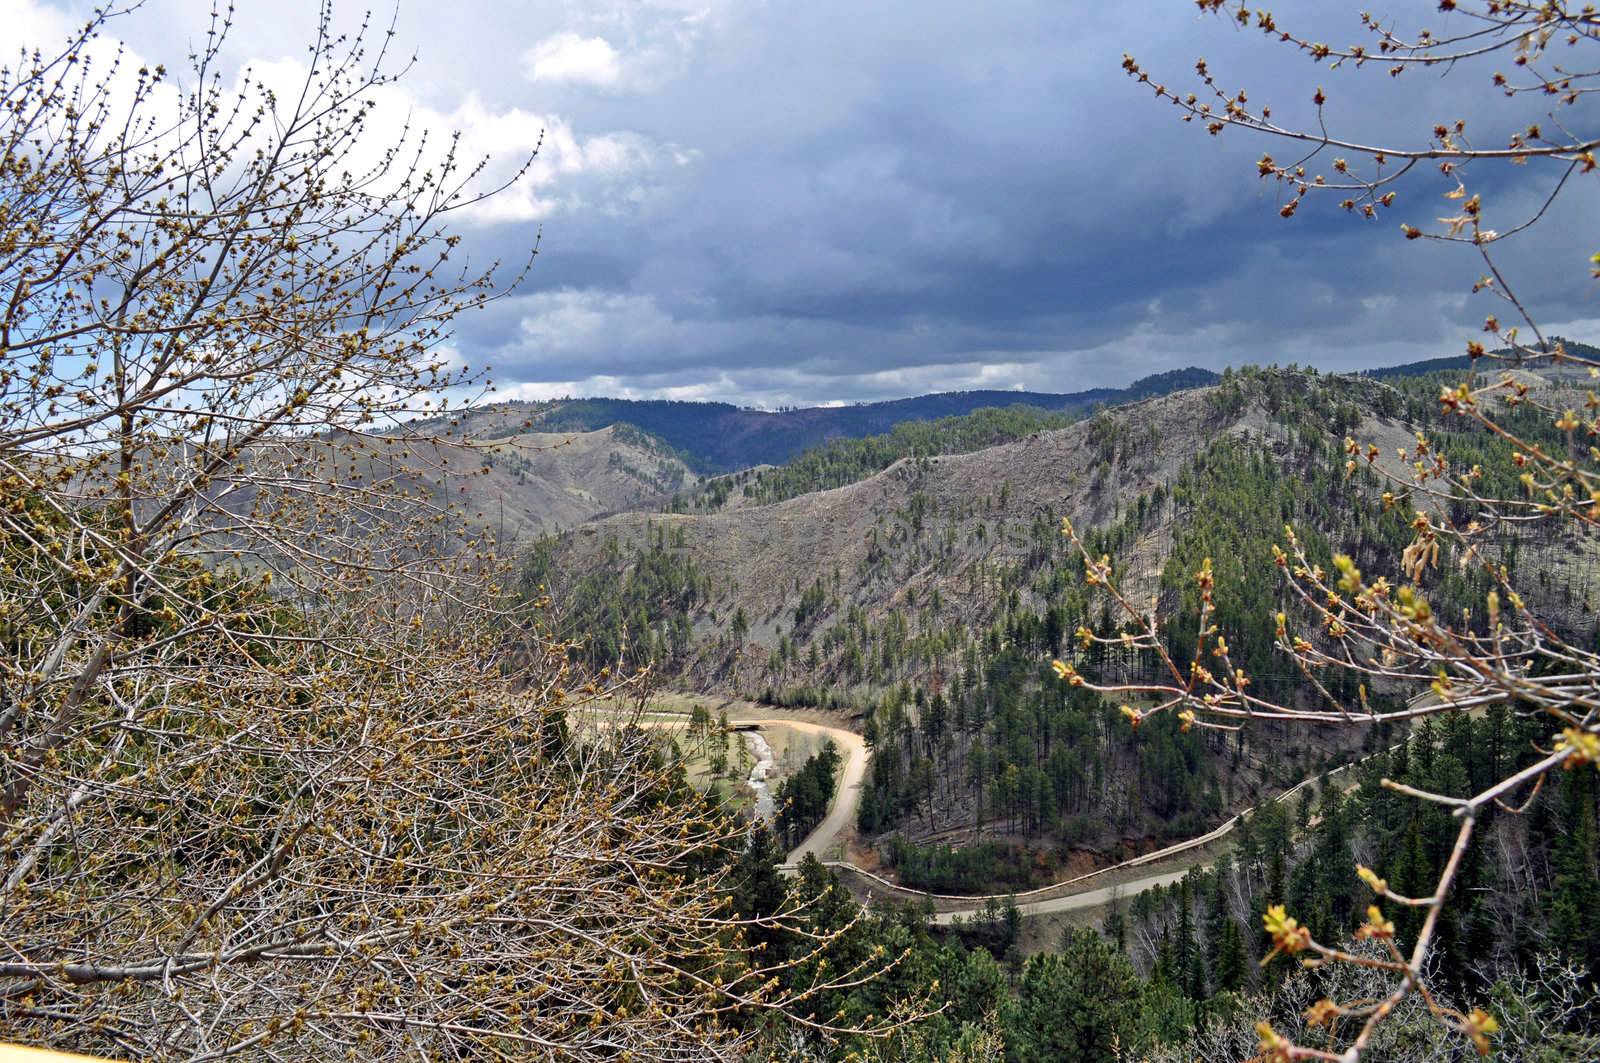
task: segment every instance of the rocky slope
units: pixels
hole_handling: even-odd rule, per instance
[[[627,426],[614,426],[591,432],[554,433],[518,432],[459,435],[445,443],[421,439],[369,440],[365,446],[359,474],[365,479],[392,479],[411,491],[441,502],[448,499],[468,525],[486,531],[505,545],[556,532],[620,510],[656,508],[693,478],[686,465],[659,441]]]
[[[973,627],[990,619],[1016,570],[1038,552],[1041,534],[1056,540],[1062,516],[1086,528],[1110,523],[1141,495],[1174,478],[1185,462],[1218,436],[1265,437],[1282,432],[1258,408],[1231,415],[1217,411],[1214,388],[1203,388],[1126,405],[1070,427],[969,454],[905,460],[864,481],[767,506],[739,506],[709,515],[624,512],[580,526],[560,541],[561,566],[578,572],[592,567],[613,541],[626,557],[664,533],[673,550],[687,554],[709,579],[711,591],[694,616],[701,643],[729,634],[734,616],[742,610],[748,625],[744,655],[773,650],[785,633],[809,644],[853,605],[874,617],[926,607],[937,595],[939,616]],[[1130,554],[1134,589],[1148,592],[1159,574],[1160,544],[1171,528],[1150,529]],[[796,627],[794,614],[806,589],[822,579],[828,596],[812,622]],[[690,666],[690,673],[712,679],[719,661],[703,653]],[[1410,440],[1408,429],[1375,422],[1386,439]]]
[[[1059,524],[1067,516],[1118,562],[1124,589],[1181,628],[1194,566],[1215,556],[1223,621],[1232,642],[1258,646],[1249,672],[1294,697],[1294,676],[1259,630],[1276,606],[1270,547],[1288,521],[1355,552],[1362,564],[1383,571],[1409,538],[1406,512],[1383,512],[1376,481],[1345,483],[1342,441],[1347,434],[1379,446],[1384,467],[1395,472],[1436,403],[1437,386],[1424,383],[1405,393],[1386,383],[1271,370],[1123,406],[1067,427],[970,453],[908,459],[856,483],[767,505],[741,505],[703,514],[621,513],[579,526],[541,548],[536,567],[557,604],[588,632],[617,628],[597,641],[607,661],[624,652],[650,657],[674,682],[793,704],[831,704],[857,711],[876,748],[861,820],[869,832],[889,829],[922,841],[973,841],[973,827],[1050,848],[1057,866],[1097,866],[1204,828],[1346,749],[1316,736],[1258,727],[1235,739],[1143,731],[1134,740],[1108,705],[1068,701],[1048,676],[1047,660],[1068,651],[1076,625],[1106,626],[1104,603],[1086,591]],[[1524,534],[1513,548],[1537,606],[1574,631],[1594,624],[1594,544]],[[1471,576],[1447,568],[1428,578],[1441,603],[1482,601]],[[1137,669],[1112,655],[1101,667]]]

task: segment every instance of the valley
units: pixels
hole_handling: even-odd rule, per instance
[[[1050,657],[1064,652],[1076,625],[1098,619],[1074,601],[1060,519],[1125,537],[1118,549],[1132,593],[1172,598],[1161,582],[1186,512],[1171,500],[1152,513],[1152,494],[1167,495],[1197,454],[1228,440],[1249,448],[1286,444],[1291,432],[1262,410],[1222,411],[1216,389],[1199,389],[1135,404],[1070,427],[967,453],[909,458],[859,482],[778,502],[705,514],[622,513],[584,525],[550,545],[536,577],[597,648],[592,665],[614,660],[626,642],[680,683],[775,705],[840,709],[859,716],[877,764],[857,821],[874,836],[887,828],[917,844],[1041,843],[1064,855],[1059,864],[1039,873],[1048,880],[1072,877],[1205,832],[1233,811],[1296,781],[1313,763],[1271,764],[1272,737],[1261,729],[1225,750],[1170,737],[1172,755],[1191,765],[1177,774],[1141,761],[1126,734],[1091,702],[1069,700],[1047,677]],[[994,745],[989,719],[1063,744],[1007,755],[1057,787],[1066,816],[1054,827],[1015,806],[1021,783],[1005,783],[1006,761],[977,790],[967,785],[982,746]],[[1151,787],[1183,783],[1182,772],[1198,774],[1193,797],[1168,797],[1165,828],[1127,802],[1129,773]],[[891,756],[901,758],[900,779],[925,778],[915,799],[899,797]],[[1233,765],[1225,775],[1199,775],[1223,752]],[[588,601],[608,602],[607,613],[589,613]],[[1410,438],[1399,426],[1382,429],[1391,438]],[[606,580],[586,586],[562,573]]]
[[[882,869],[874,851],[859,844],[856,827],[869,754],[851,718],[820,710],[787,710],[733,698],[680,692],[657,692],[641,707],[626,709],[610,704],[583,710],[597,720],[626,721],[674,735],[690,728],[691,707],[699,707],[741,735],[749,730],[795,732],[834,742],[844,753],[844,762],[827,815],[787,856],[782,868],[792,873],[810,856],[838,874],[860,901],[929,904],[934,925],[949,926],[981,918],[993,903],[1014,903],[1022,916],[1030,921],[1071,914],[1076,922],[1102,914],[1108,907],[1146,890],[1172,885],[1197,868],[1207,866],[1230,851],[1229,838],[1246,812],[1235,815],[1205,833],[1113,865],[1031,889],[989,894],[945,894],[899,885],[864,864]],[[1339,783],[1346,789],[1355,781],[1348,766],[1302,780],[1266,800],[1275,804],[1288,803],[1308,787]],[[1034,931],[1026,937],[1032,949],[1047,947],[1051,934]]]
[[[786,463],[703,479],[661,506],[606,514],[529,545],[523,578],[549,596],[550,630],[576,637],[571,657],[588,669],[645,670],[666,689],[650,702],[653,726],[679,727],[691,710],[738,733],[757,728],[778,755],[762,796],[775,798],[776,842],[750,845],[803,894],[840,889],[884,920],[919,919],[936,938],[1004,958],[1053,957],[1084,932],[1116,943],[1151,988],[1175,986],[1196,1002],[1250,983],[1251,930],[1273,898],[1286,898],[1321,934],[1353,916],[1361,889],[1328,874],[1335,861],[1382,859],[1417,890],[1448,855],[1442,825],[1418,816],[1394,821],[1390,783],[1528,761],[1532,720],[1473,707],[1413,726],[1412,714],[1440,710],[1400,678],[1366,683],[1337,666],[1313,678],[1288,666],[1272,624],[1293,630],[1316,620],[1311,604],[1285,605],[1273,551],[1291,525],[1308,564],[1392,570],[1403,565],[1418,526],[1470,524],[1476,503],[1409,490],[1421,467],[1470,468],[1481,498],[1514,494],[1509,444],[1445,420],[1437,396],[1461,371],[1454,363],[1347,378],[1293,368],[1230,371],[1217,380],[1059,421],[1024,411],[987,411],[861,440],[826,443]],[[1600,634],[1600,544],[1590,535],[1504,524],[1476,535],[1477,556],[1520,576],[1527,603],[1569,640]],[[1200,617],[1260,701],[1309,709],[1360,702],[1371,716],[1357,729],[1263,718],[1238,727],[1191,731],[1148,693],[1206,661],[1195,652]],[[1461,560],[1428,580],[1431,608],[1471,626],[1494,582]],[[1546,408],[1584,402],[1583,379],[1557,368],[1509,377]],[[841,754],[825,806],[809,791],[798,831],[787,810],[825,737]],[[1473,874],[1507,882],[1531,836],[1505,825]],[[1508,414],[1520,445],[1557,449],[1565,443],[1540,417]],[[723,803],[760,825],[741,788],[713,783]],[[1078,669],[1125,693],[1112,697],[1062,681]],[[1510,915],[1486,896],[1469,918],[1503,927]],[[1095,579],[1112,580],[1136,616],[1119,615]],[[1466,931],[1453,930],[1440,955],[1462,957]],[[1501,930],[1479,932],[1503,952],[1514,944]],[[1148,617],[1151,634],[1137,651],[1132,638]]]
[[[827,817],[832,837],[847,817],[855,830],[847,862],[915,894],[1015,895],[1069,879],[1096,888],[1094,876],[1211,836],[1245,809],[1398,740],[1390,724],[1342,736],[1264,722],[1229,736],[1186,734],[1160,720],[1136,739],[1112,705],[1065,690],[1048,669],[1052,657],[1071,653],[1083,630],[1114,634],[1116,621],[1081,588],[1082,567],[1059,532],[1065,518],[1114,559],[1122,590],[1161,613],[1181,662],[1192,573],[1210,555],[1226,578],[1222,620],[1255,650],[1240,663],[1273,696],[1305,697],[1261,632],[1275,606],[1270,548],[1290,522],[1319,542],[1355,543],[1364,559],[1398,558],[1410,531],[1379,503],[1383,477],[1410,474],[1403,454],[1433,417],[1432,376],[1393,383],[1270,369],[1135,402],[1070,425],[961,453],[918,453],[855,481],[761,505],[742,501],[707,512],[621,512],[535,545],[526,577],[550,589],[555,628],[586,633],[579,657],[591,667],[648,665],[670,682],[739,708],[733,721],[804,711],[863,735],[870,762]],[[1529,593],[1575,629],[1594,624],[1594,544],[1519,535],[1498,541],[1509,560],[1541,574]],[[1381,454],[1351,507],[1339,439],[1348,434]],[[1088,656],[1127,682],[1151,676],[1150,661],[1097,649]],[[1470,600],[1470,583],[1444,591]]]
[[[1600,1061],[1600,356],[1593,233],[1600,14],[1560,0],[1421,0],[1415,12],[1281,11],[1203,0],[1162,15],[1141,5],[487,4],[368,12],[338,5],[10,2],[0,131],[0,1059],[619,1063],[1415,1063]],[[1165,138],[1132,118],[1149,109],[1176,121]]]

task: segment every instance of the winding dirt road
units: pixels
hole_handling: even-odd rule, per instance
[[[831,863],[844,854],[847,839],[853,835],[868,759],[863,738],[848,730],[811,722],[778,717],[755,720],[730,715],[730,722],[766,728],[780,727],[832,739],[844,758],[840,779],[833,800],[825,817],[789,856],[789,866],[795,865],[808,854]]]
[[[839,726],[817,722],[818,713],[793,712],[755,703],[720,697],[672,694],[659,697],[657,706],[630,717],[647,724],[688,724],[689,712],[661,706],[660,701],[673,706],[680,701],[703,705],[714,714],[723,713],[735,730],[753,727],[765,730],[780,728],[832,740],[841,752],[843,763],[840,779],[826,816],[790,854],[784,869],[792,869],[808,854],[831,865],[852,868],[856,865],[842,862],[855,833],[855,823],[868,761],[864,740],[859,734]]]
[[[1014,900],[1024,917],[1098,908],[1117,898],[1178,881],[1192,868],[1216,859],[1215,846],[1235,830],[1243,811],[1208,832],[1127,861],[1029,891],[989,895],[938,894],[902,886],[844,859],[854,838],[856,817],[867,767],[867,752],[861,736],[843,727],[818,721],[829,714],[786,710],[728,698],[673,694],[672,699],[704,704],[715,712],[723,712],[735,727],[784,728],[833,740],[845,758],[840,781],[826,817],[790,854],[782,869],[792,871],[805,856],[812,855],[829,867],[850,877],[864,893],[873,898],[930,899],[937,909],[933,922],[944,925],[982,912],[986,902]],[[1349,765],[1305,780],[1263,803],[1287,801],[1318,780],[1348,772]],[[687,719],[686,713],[652,710],[648,717]],[[1129,874],[1144,867],[1152,868],[1147,874]]]
[[[1025,917],[1098,908],[1109,904],[1118,897],[1128,897],[1157,886],[1165,886],[1181,880],[1191,868],[1185,867],[1152,875],[1115,885],[1096,888],[1077,893],[1017,905],[1019,912]],[[932,921],[939,925],[949,925],[958,919],[968,919],[982,909],[982,904],[970,908],[936,912]]]

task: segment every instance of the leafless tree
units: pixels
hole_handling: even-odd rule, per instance
[[[1495,981],[1495,1006],[1505,1020],[1495,1044],[1500,1058],[1518,1060],[1590,1058],[1600,1047],[1591,1035],[1549,1033],[1566,1028],[1568,1019],[1583,1009],[1582,971],[1574,965],[1540,957],[1524,972],[1501,972]],[[1259,1035],[1250,1016],[1276,1011],[1281,1026],[1300,1041],[1328,1043],[1334,1031],[1312,1025],[1309,1017],[1328,988],[1307,971],[1293,973],[1272,997],[1252,997],[1234,1015],[1210,1019],[1179,1045],[1165,1046],[1140,1059],[1142,1063],[1180,1063],[1197,1059],[1236,1060],[1249,1059],[1259,1052]],[[1399,1004],[1382,1029],[1377,1031],[1370,1051],[1391,1063],[1443,1063],[1460,1058],[1459,1043],[1434,1021],[1428,1005],[1417,995]],[[1333,972],[1333,992],[1343,999],[1376,998],[1387,990],[1384,972],[1378,967],[1346,965]],[[1362,950],[1376,957],[1370,945]]]
[[[1600,139],[1583,104],[1600,86],[1594,59],[1600,39],[1600,16],[1588,5],[1517,0],[1437,3],[1449,31],[1403,33],[1388,21],[1362,13],[1363,43],[1338,48],[1298,36],[1264,8],[1202,0],[1199,6],[1328,66],[1400,80],[1418,69],[1450,70],[1456,79],[1478,76],[1490,96],[1547,100],[1549,114],[1494,147],[1473,142],[1465,118],[1442,119],[1414,143],[1386,143],[1334,128],[1328,117],[1329,91],[1306,91],[1317,111],[1313,129],[1281,124],[1253,90],[1226,90],[1203,58],[1194,92],[1163,85],[1130,55],[1122,63],[1128,74],[1214,136],[1235,130],[1296,152],[1291,162],[1263,153],[1256,171],[1286,191],[1280,214],[1290,218],[1308,197],[1331,194],[1357,219],[1375,219],[1397,208],[1405,177],[1436,170],[1454,213],[1426,226],[1402,224],[1404,238],[1459,244],[1482,261],[1484,273],[1473,289],[1498,299],[1500,314],[1487,314],[1483,331],[1492,340],[1466,346],[1478,370],[1439,396],[1442,410],[1508,442],[1524,493],[1508,496],[1486,493],[1484,469],[1457,467],[1423,434],[1394,467],[1374,447],[1347,440],[1350,473],[1365,465],[1387,481],[1381,504],[1409,510],[1414,537],[1396,574],[1372,577],[1341,556],[1330,573],[1310,560],[1290,528],[1276,556],[1290,604],[1277,618],[1277,644],[1299,667],[1309,697],[1279,703],[1255,693],[1214,621],[1210,562],[1196,574],[1201,606],[1190,667],[1174,660],[1154,612],[1117,589],[1110,560],[1081,550],[1089,583],[1103,587],[1123,616],[1124,633],[1105,640],[1083,629],[1082,642],[1135,647],[1154,657],[1160,678],[1148,683],[1096,683],[1069,662],[1056,662],[1062,679],[1151,707],[1122,707],[1132,724],[1168,711],[1190,726],[1234,729],[1262,719],[1355,729],[1501,705],[1548,721],[1550,740],[1533,764],[1466,796],[1425,792],[1385,779],[1386,786],[1450,809],[1458,826],[1454,847],[1431,894],[1402,897],[1374,869],[1359,869],[1379,902],[1424,910],[1420,933],[1403,950],[1378,903],[1355,934],[1379,950],[1319,942],[1281,905],[1268,910],[1265,923],[1278,952],[1363,968],[1381,975],[1382,990],[1313,1004],[1314,1024],[1349,1029],[1343,1040],[1312,1047],[1263,1024],[1258,1048],[1269,1059],[1357,1060],[1375,1053],[1383,1024],[1416,998],[1436,1020],[1486,1052],[1500,1022],[1483,1008],[1459,1009],[1444,1003],[1429,986],[1427,963],[1435,932],[1478,821],[1486,809],[1524,807],[1552,771],[1593,770],[1600,759],[1600,657],[1531,610],[1490,545],[1497,530],[1533,522],[1560,522],[1586,538],[1600,528],[1600,429],[1592,390],[1581,412],[1552,405],[1515,373],[1484,374],[1481,361],[1507,360],[1521,366],[1576,365],[1600,376],[1596,367],[1545,334],[1495,258],[1501,242],[1538,223],[1558,196],[1593,178]],[[1445,619],[1427,601],[1428,574],[1442,563],[1482,569],[1493,587],[1475,624]],[[1498,210],[1479,189],[1485,168],[1515,165],[1541,193],[1531,211]],[[1337,698],[1322,677],[1335,669],[1353,670],[1369,684],[1418,693],[1401,712],[1378,712],[1362,693],[1352,704]],[[1518,407],[1541,411],[1565,435],[1567,447],[1543,447],[1513,431],[1507,412]]]
[[[536,616],[511,604],[493,548],[416,468],[419,454],[472,471],[471,446],[430,436],[444,397],[482,384],[444,349],[453,320],[515,284],[465,264],[446,222],[487,195],[483,169],[414,129],[385,144],[371,132],[379,92],[393,82],[389,32],[367,26],[342,36],[326,7],[295,84],[222,71],[229,13],[218,12],[184,79],[136,63],[107,38],[125,13],[100,12],[57,54],[25,53],[0,73],[0,885],[0,1038],[143,1057],[707,1058],[737,1055],[743,1012],[784,1008],[797,1026],[828,1030],[810,1006],[818,993],[869,977],[892,957],[779,991],[778,960],[751,959],[724,889],[738,825],[689,801],[638,730],[579,745],[560,726],[564,707],[636,680],[577,676]]]

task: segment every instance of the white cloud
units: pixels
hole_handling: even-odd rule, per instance
[[[562,289],[535,293],[521,299],[525,312],[520,323],[520,348],[538,358],[547,358],[556,353],[587,352],[601,347],[634,348],[668,343],[682,339],[680,323],[660,309],[653,297],[589,290]]]
[[[571,32],[562,32],[543,39],[524,54],[524,64],[530,78],[534,81],[602,87],[611,87],[618,84],[622,76],[620,55],[604,37],[583,37]]]
[[[397,141],[407,128],[428,130],[435,146],[442,150],[452,132],[458,133],[457,161],[470,167],[485,158],[488,162],[471,187],[481,191],[505,185],[526,164],[520,180],[463,212],[460,219],[482,225],[534,221],[559,213],[594,212],[613,215],[630,211],[646,198],[655,173],[687,166],[698,154],[673,143],[661,144],[627,129],[584,134],[562,115],[525,110],[517,106],[497,110],[472,93],[449,110],[429,105],[399,84],[376,89],[379,102],[365,143],[380,151]]]
[[[39,5],[28,0],[0,0],[0,24],[5,26],[8,39],[13,43],[0,52],[0,61],[8,65],[14,60],[17,47],[38,48],[48,54],[64,43],[72,32],[81,28],[81,24],[67,18],[62,12]]]
[[[429,98],[407,79],[371,88],[366,95],[377,105],[353,151],[340,161],[354,175],[382,165],[387,151],[402,143],[412,150],[428,137],[419,170],[437,167],[454,134],[458,174],[488,160],[467,191],[483,191],[504,185],[526,165],[520,181],[455,216],[459,221],[485,226],[542,220],[560,212],[617,216],[636,211],[653,193],[656,171],[679,170],[697,158],[697,152],[672,143],[660,143],[628,130],[582,131],[564,115],[484,99],[474,90],[452,99]],[[604,38],[561,33],[548,38],[529,52],[534,74],[544,79],[603,84],[614,82],[620,73],[619,55]],[[231,92],[248,93],[257,83],[276,93],[280,107],[294,105],[308,74],[304,59],[293,54],[250,55],[257,42],[238,32],[229,53],[234,65]],[[16,28],[15,40],[52,54],[79,25],[41,0],[0,0],[0,24]],[[175,113],[180,104],[180,87],[187,72],[172,55],[147,54],[129,46],[114,84],[118,95],[131,97],[133,70],[143,63],[169,62],[175,72],[147,106],[150,112]],[[101,68],[109,68],[123,42],[118,33],[143,28],[135,16],[111,20],[86,50]],[[389,190],[381,181],[370,190],[380,194]],[[0,66],[15,61],[0,50]],[[404,172],[391,171],[393,183],[398,184]],[[182,7],[190,0],[166,0]]]

